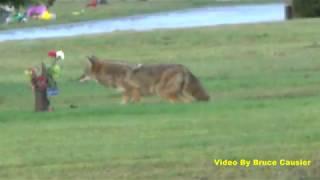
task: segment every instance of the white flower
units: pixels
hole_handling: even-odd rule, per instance
[[[63,60],[64,60],[65,56],[63,51],[61,50],[60,50],[56,52],[56,58]]]

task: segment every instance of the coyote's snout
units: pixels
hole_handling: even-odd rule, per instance
[[[80,82],[92,79],[96,80],[101,84],[108,87],[112,87],[122,91],[123,96],[122,99],[122,103],[135,102],[140,101],[140,96],[153,95],[158,95],[172,102],[177,102],[181,101],[185,102],[189,102],[193,100],[202,101],[207,101],[211,98],[209,96],[202,86],[200,82],[187,68],[182,65],[176,64],[133,65],[130,65],[126,63],[121,63],[113,61],[102,61],[93,56],[88,58],[88,65],[85,70],[83,75],[79,79]]]

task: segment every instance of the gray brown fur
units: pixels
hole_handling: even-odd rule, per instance
[[[157,95],[172,102],[177,102],[181,101],[185,102],[189,102],[193,100],[202,101],[209,101],[210,98],[207,92],[205,91],[200,82],[185,66],[178,64],[164,64],[142,65],[130,65],[126,63],[120,63],[112,61],[101,61],[94,57],[89,57],[89,64],[84,74],[80,79],[82,81],[88,79],[88,77],[95,79],[101,84],[106,86],[124,90],[123,91],[123,103],[127,103],[131,101],[135,102],[140,101],[141,96],[152,95]]]

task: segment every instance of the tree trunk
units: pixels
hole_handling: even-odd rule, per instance
[[[49,110],[50,102],[47,95],[47,72],[46,68],[44,64],[42,64],[41,71],[41,75],[39,76],[33,75],[32,79],[32,83],[34,91],[35,101],[35,111],[38,112],[48,111]]]
[[[293,5],[292,0],[285,0],[285,16],[286,20],[294,19],[293,18]]]
[[[47,3],[47,5],[46,5],[48,9],[52,6],[53,6],[56,0],[48,0]]]
[[[289,5],[286,5],[285,8],[285,16],[286,20],[288,20],[293,19],[293,7]]]

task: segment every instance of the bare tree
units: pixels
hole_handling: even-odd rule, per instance
[[[48,8],[49,8],[54,5],[54,3],[57,1],[55,0],[48,0],[46,5],[47,7]]]

